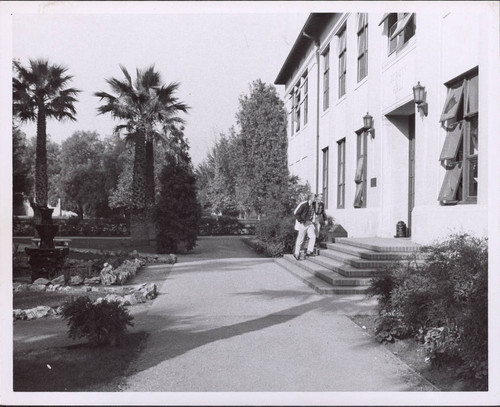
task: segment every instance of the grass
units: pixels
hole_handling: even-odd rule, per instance
[[[74,392],[78,391],[91,392],[113,392],[120,391],[120,383],[126,375],[130,364],[138,354],[147,335],[145,332],[129,333],[124,336],[120,347],[95,347],[87,343],[61,347],[46,348],[14,353],[13,373],[14,391],[33,392]]]
[[[430,362],[425,361],[425,354],[421,345],[416,341],[412,339],[406,339],[402,340],[397,340],[393,343],[385,343],[384,346],[401,360],[417,372],[442,391],[474,391],[473,385],[462,380],[456,377],[451,367],[446,367],[438,368],[432,367]],[[375,342],[376,315],[358,315],[351,318],[355,323],[366,330],[372,337]]]

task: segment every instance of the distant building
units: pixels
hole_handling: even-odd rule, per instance
[[[500,116],[498,96],[488,91],[488,85],[497,79],[497,60],[499,27],[498,10],[495,6],[491,13],[314,13],[309,16],[274,83],[286,86],[288,121],[288,159],[290,172],[311,184],[313,190],[324,194],[327,210],[348,232],[350,237],[378,236],[391,237],[395,235],[397,222],[402,221],[408,226],[407,234],[415,242],[426,243],[455,231],[465,231],[486,237],[488,232],[488,151],[498,133],[495,123]],[[420,106],[416,103],[414,89],[423,94]],[[367,129],[367,120],[371,115],[372,128]]]

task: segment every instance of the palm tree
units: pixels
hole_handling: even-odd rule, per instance
[[[132,209],[135,214],[140,215],[147,209],[151,209],[154,205],[154,143],[159,140],[164,140],[171,126],[176,123],[183,123],[182,119],[176,115],[180,112],[187,112],[188,106],[178,101],[174,94],[179,86],[178,82],[167,85],[161,84],[161,75],[151,66],[143,70],[136,69],[136,78],[133,82],[128,70],[120,65],[121,70],[125,78],[124,80],[112,78],[106,80],[114,94],[101,91],[94,94],[105,102],[98,109],[99,114],[110,114],[114,118],[125,122],[115,127],[115,133],[124,133],[126,141],[134,143],[134,156],[132,190],[134,207]]]
[[[35,209],[46,208],[48,203],[47,144],[46,122],[48,118],[54,118],[58,120],[63,120],[67,119],[75,121],[76,111],[73,104],[77,101],[77,96],[80,90],[67,86],[73,77],[66,73],[68,68],[61,65],[51,64],[45,59],[29,60],[29,67],[25,67],[18,61],[13,62],[16,75],[13,79],[13,115],[23,122],[36,121],[37,125],[35,173],[35,198],[30,200]]]

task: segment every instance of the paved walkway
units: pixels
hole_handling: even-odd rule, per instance
[[[160,289],[160,295],[149,308],[139,328],[148,330],[149,336],[144,349],[132,367],[124,387],[125,391],[160,392],[263,392],[408,391],[435,391],[431,385],[369,336],[349,319],[348,315],[373,313],[374,302],[365,300],[363,296],[320,296],[268,259],[257,256],[237,238],[201,238],[193,254],[181,256]]]

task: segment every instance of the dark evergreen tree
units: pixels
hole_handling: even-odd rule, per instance
[[[185,250],[191,250],[195,247],[198,231],[198,224],[200,216],[200,207],[197,201],[196,192],[196,180],[188,151],[189,147],[183,136],[182,130],[175,129],[172,133],[165,156],[164,166],[160,176],[160,196],[156,208],[157,249],[159,253],[181,252]]]

